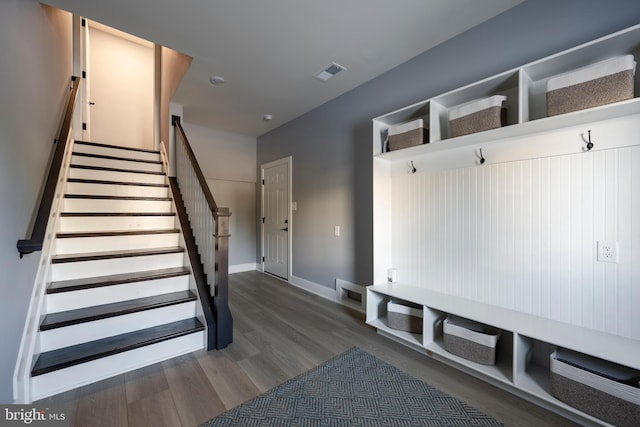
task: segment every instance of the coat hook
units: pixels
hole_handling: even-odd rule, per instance
[[[416,173],[417,169],[416,169],[412,160],[411,161],[411,172],[412,174]]]
[[[591,130],[588,130],[588,137],[586,141],[584,141],[587,142],[586,148],[588,152],[589,151],[593,148],[594,144],[591,141]]]
[[[482,149],[479,150],[480,154],[480,164],[484,164],[485,162],[485,158],[484,158],[482,153]]]

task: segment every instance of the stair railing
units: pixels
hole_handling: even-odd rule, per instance
[[[228,275],[229,221],[230,213],[228,208],[218,207],[212,195],[180,122],[180,117],[174,115],[171,120],[175,130],[175,178],[170,178],[171,187],[177,186],[177,198],[181,197],[188,217],[188,224],[182,226],[188,247],[189,234],[192,233],[203,272],[199,272],[200,266],[192,264],[201,300],[205,295],[212,299],[215,325],[208,325],[209,339],[208,349],[213,349],[212,342],[214,340],[216,349],[224,348],[232,342],[233,321],[228,305]],[[203,309],[206,318],[207,301],[203,301]],[[175,206],[180,210],[178,199]],[[215,334],[210,330],[214,328]]]
[[[62,119],[59,132],[58,137],[54,142],[56,146],[50,166],[31,235],[30,239],[20,240],[16,243],[21,258],[26,254],[42,250],[44,240],[54,198],[59,176],[63,164],[65,152],[70,134],[71,124],[79,86],[80,84],[80,78],[72,76],[72,83],[68,101]]]

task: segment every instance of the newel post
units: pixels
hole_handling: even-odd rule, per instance
[[[215,277],[214,312],[216,319],[217,330],[216,339],[216,348],[221,349],[226,347],[233,341],[233,321],[228,304],[228,291],[229,239],[230,235],[229,226],[229,218],[231,214],[228,208],[222,208],[218,207],[215,216],[215,230],[214,234],[215,240]]]

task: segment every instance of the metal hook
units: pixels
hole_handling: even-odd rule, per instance
[[[412,174],[416,173],[417,169],[416,169],[412,160],[411,161],[411,172]]]
[[[482,149],[479,150],[480,154],[480,164],[484,164],[485,162],[485,158],[484,158],[482,153]]]
[[[586,148],[588,152],[589,151],[593,148],[594,144],[591,141],[591,130],[588,130],[588,137],[586,141],[584,141],[587,142]]]

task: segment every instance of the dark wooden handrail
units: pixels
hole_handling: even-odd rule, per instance
[[[181,125],[180,116],[172,116],[172,122],[181,137],[181,140],[189,158],[191,164],[197,177],[211,211],[213,215],[217,217],[218,207],[211,193],[205,178],[190,145],[187,137]]]
[[[49,169],[44,189],[31,235],[29,239],[17,241],[17,247],[21,258],[26,254],[42,250],[44,240],[49,217],[50,215],[56,188],[63,161],[70,130],[75,104],[80,83],[80,79],[76,76],[71,76],[72,84],[69,97],[62,120],[58,137],[55,141],[56,145],[54,154]]]
[[[233,341],[233,319],[228,304],[228,285],[229,219],[231,214],[228,208],[218,207],[213,197],[181,124],[179,116],[172,116],[172,123],[176,131],[176,143],[180,139],[190,164],[214,219],[215,259],[213,260],[215,268],[215,278],[206,278],[203,272],[197,245],[198,236],[194,236],[191,230],[184,230],[190,227],[186,205],[182,211],[178,209],[179,215],[186,216],[185,220],[180,218],[194,273],[194,278],[199,291],[199,295],[208,325],[208,351],[214,348],[221,349],[226,347]],[[170,178],[173,193],[180,193],[180,183],[177,177],[181,174],[177,173],[175,178]],[[210,321],[205,312],[210,305],[208,298],[212,298],[214,319]],[[207,292],[209,285],[206,281],[213,279],[214,286]],[[177,194],[174,199],[183,203],[182,196]],[[192,238],[194,243],[190,244],[187,237]],[[208,238],[206,235],[199,238]]]

